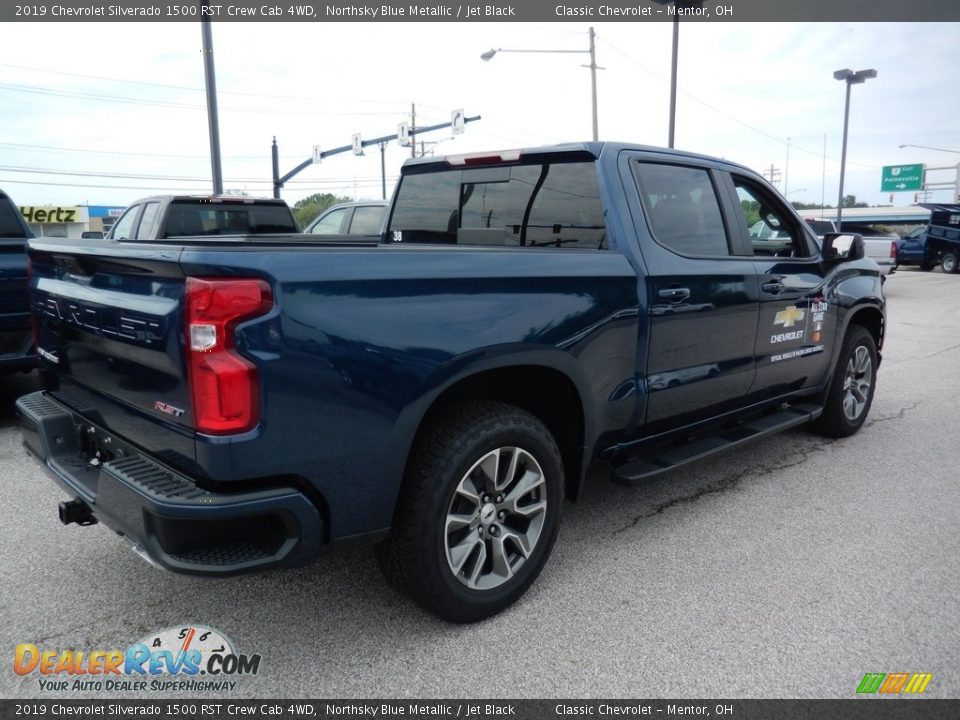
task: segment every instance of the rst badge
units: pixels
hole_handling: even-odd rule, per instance
[[[181,409],[164,402],[158,400],[153,403],[153,409],[175,417],[179,417],[183,415],[185,411]]]

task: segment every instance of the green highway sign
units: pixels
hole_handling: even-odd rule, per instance
[[[909,165],[882,166],[881,191],[886,192],[917,191],[923,189],[924,169],[923,164],[913,164]]]

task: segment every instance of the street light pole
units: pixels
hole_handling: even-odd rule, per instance
[[[834,78],[846,82],[844,122],[841,157],[837,213],[837,232],[842,231],[842,212],[846,154],[847,146],[849,113],[851,89],[852,84],[862,84],[868,79],[874,78],[878,75],[876,69],[868,69],[855,72],[849,69],[843,69],[834,72]]]
[[[596,35],[593,27],[589,27],[589,50],[557,49],[546,49],[542,50],[530,49],[514,49],[498,48],[489,50],[481,54],[481,59],[486,62],[491,60],[496,54],[505,52],[512,53],[548,53],[552,54],[559,53],[567,54],[572,53],[588,53],[590,57],[590,64],[586,66],[591,70],[591,97],[592,119],[592,138],[595,142],[599,139],[598,128],[598,108],[596,70],[605,68],[597,66],[596,61],[595,39]]]
[[[677,90],[678,49],[679,37],[679,23],[680,15],[679,10],[702,8],[706,0],[653,0],[656,4],[667,5],[674,4],[671,72],[670,106],[669,115],[668,147],[672,149],[675,145],[676,94]]]
[[[909,147],[916,148],[932,150],[936,151],[952,153],[956,153],[960,154],[960,150],[955,149],[951,149],[921,145],[907,144],[900,144],[899,147],[900,149]]]
[[[220,148],[219,127],[212,39],[211,22],[208,15],[204,15],[202,22],[202,35],[205,77],[205,83],[208,112],[208,120],[211,155],[211,161],[213,193],[218,195],[223,193],[223,181]],[[210,2],[204,1],[204,10]]]
[[[675,145],[676,94],[677,90],[678,54],[679,32],[679,15],[675,14],[673,22],[672,47],[670,96],[669,115],[668,148],[673,149]]]
[[[597,82],[596,73],[597,70],[595,48],[595,32],[592,26],[589,29],[589,49],[590,59],[591,81],[592,115],[592,126],[593,140],[597,142],[598,138]]]

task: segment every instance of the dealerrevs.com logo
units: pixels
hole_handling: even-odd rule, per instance
[[[871,694],[878,693],[887,695],[904,694],[923,694],[933,677],[933,673],[902,673],[866,673],[856,690],[857,694]]]
[[[22,676],[37,675],[39,689],[45,691],[229,691],[235,689],[238,676],[257,675],[262,657],[258,654],[245,655],[237,653],[232,642],[220,632],[212,628],[194,625],[169,628],[149,635],[123,649],[42,649],[33,643],[23,643],[16,646],[14,654],[14,672]]]

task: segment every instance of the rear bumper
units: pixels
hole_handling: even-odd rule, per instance
[[[41,391],[20,398],[16,403],[24,446],[40,461],[49,476],[73,496],[85,501],[95,518],[129,540],[138,552],[163,568],[180,573],[222,576],[276,567],[301,565],[317,556],[322,549],[323,525],[319,510],[304,494],[293,488],[278,488],[236,493],[214,493],[201,489],[191,480],[58,403]]]
[[[898,264],[897,259],[893,258],[881,259],[876,261],[880,268],[881,274],[885,275],[894,274]]]

